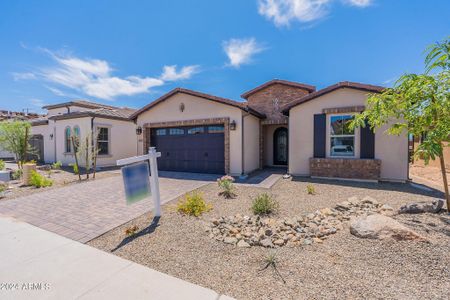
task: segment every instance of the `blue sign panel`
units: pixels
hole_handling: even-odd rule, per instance
[[[125,166],[121,168],[127,204],[132,204],[150,196],[151,192],[149,180],[149,171],[148,162],[147,161],[143,162]]]

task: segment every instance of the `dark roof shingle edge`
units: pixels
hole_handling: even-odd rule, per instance
[[[87,117],[96,117],[108,119],[112,119],[126,121],[133,121],[128,117],[124,117],[120,116],[103,114],[95,111],[81,111],[77,112],[74,112],[67,114],[58,115],[52,116],[47,119],[52,120],[61,120],[78,118]]]
[[[284,106],[281,110],[283,114],[288,115],[290,109],[296,106],[304,103],[334,91],[341,88],[348,88],[360,90],[370,92],[379,93],[383,92],[386,88],[381,86],[372,85],[353,82],[343,81],[327,87],[307,95]]]
[[[44,109],[52,109],[70,106],[77,106],[87,108],[99,108],[116,109],[120,109],[120,107],[113,106],[84,100],[74,100],[72,101],[66,102],[48,105],[41,107]]]
[[[305,89],[310,92],[314,92],[316,90],[315,86],[305,84],[291,81],[277,79],[273,79],[258,86],[246,92],[241,95],[242,98],[246,99],[253,94],[271,85],[276,84],[280,84],[284,85],[298,88],[303,89]]]
[[[142,113],[148,110],[169,98],[174,95],[178,93],[182,93],[198,97],[217,102],[223,104],[229,105],[243,110],[259,118],[265,118],[265,115],[255,110],[248,107],[246,103],[239,102],[225,98],[215,96],[208,94],[195,91],[189,89],[181,88],[175,88],[142,108],[133,113],[130,117],[130,119],[135,119]]]

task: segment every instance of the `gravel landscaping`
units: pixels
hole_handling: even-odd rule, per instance
[[[157,227],[148,228],[153,216],[148,213],[88,243],[92,246],[107,251],[160,271],[239,299],[318,299],[343,298],[448,299],[450,294],[450,217],[446,214],[394,215],[394,219],[426,238],[430,242],[362,239],[350,234],[348,221],[343,223],[343,229],[325,237],[321,243],[303,244],[292,247],[267,248],[256,245],[249,248],[241,247],[211,238],[210,233],[205,230],[212,220],[223,217],[240,215],[253,216],[250,209],[253,197],[263,192],[271,193],[280,204],[276,214],[269,217],[276,219],[298,217],[325,208],[334,208],[339,203],[355,196],[361,199],[368,196],[396,210],[406,202],[431,201],[437,196],[442,196],[438,191],[428,192],[414,188],[406,184],[380,184],[345,182],[295,178],[278,181],[270,190],[236,185],[237,196],[232,200],[217,196],[220,191],[216,184],[210,184],[199,189],[206,201],[213,205],[213,209],[198,218],[181,215],[175,211],[176,200],[163,206],[163,215]],[[276,264],[279,275],[273,267],[260,271],[266,265],[265,260],[271,253],[276,253]],[[125,229],[135,225],[145,231],[132,238],[126,238]],[[314,184],[316,195],[308,195],[306,189],[307,184]]]

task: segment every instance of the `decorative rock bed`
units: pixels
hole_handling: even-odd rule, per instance
[[[293,247],[303,245],[310,245],[314,243],[321,243],[330,235],[335,233],[343,228],[343,223],[348,221],[353,217],[377,213],[386,214],[391,214],[393,210],[390,206],[380,203],[376,200],[370,197],[365,197],[360,200],[356,197],[352,197],[345,201],[341,202],[333,208],[325,208],[305,215],[288,218],[276,219],[271,217],[249,216],[237,215],[213,219],[207,224],[206,231],[210,233],[209,236],[218,241],[244,248],[253,246],[272,247],[280,247],[284,246]]]

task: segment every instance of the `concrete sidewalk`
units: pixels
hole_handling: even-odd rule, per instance
[[[220,299],[232,299],[225,296],[221,296],[214,291],[173,277],[69,239],[22,222],[9,218],[0,218],[0,299],[199,299],[215,300]]]

